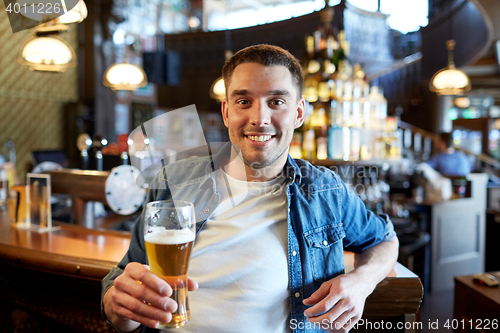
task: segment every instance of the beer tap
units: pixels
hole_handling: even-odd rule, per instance
[[[125,165],[129,164],[128,163],[128,138],[127,134],[123,134],[119,135],[117,140],[118,146],[118,148],[121,153],[122,164]]]
[[[92,146],[95,153],[97,170],[99,171],[103,171],[103,159],[102,148],[108,144],[108,141],[100,135],[95,135],[94,137],[93,144]]]
[[[81,151],[82,163],[82,169],[86,171],[89,167],[88,162],[89,161],[88,150],[92,145],[92,141],[89,135],[85,133],[80,135],[79,136],[77,140],[77,146],[80,151]]]

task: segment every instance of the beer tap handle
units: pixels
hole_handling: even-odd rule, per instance
[[[103,171],[103,156],[102,151],[103,147],[107,145],[108,141],[100,135],[96,135],[94,136],[93,145],[93,149],[95,153],[97,168],[98,171]]]
[[[88,167],[89,162],[88,151],[92,145],[92,140],[90,136],[85,133],[80,135],[79,136],[77,140],[77,146],[80,151],[81,151],[82,163],[82,168],[83,170],[87,170],[89,166]]]
[[[82,169],[84,170],[88,170],[88,168],[89,158],[87,149],[85,149],[81,151],[82,163]]]
[[[96,152],[97,170],[99,171],[103,171],[103,155],[101,150],[99,150]]]
[[[128,153],[125,151],[121,153],[122,164],[124,165],[128,165]]]

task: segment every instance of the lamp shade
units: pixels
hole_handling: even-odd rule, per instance
[[[429,83],[429,89],[433,92],[435,92],[439,95],[459,95],[471,89],[471,81],[467,74],[461,70],[455,67],[453,60],[453,51],[455,44],[455,40],[447,40],[448,56],[448,66],[440,70],[434,74]]]
[[[56,37],[34,37],[25,42],[21,48],[18,55],[18,61],[20,64],[30,66],[30,70],[57,72],[64,72],[67,68],[76,66],[76,56],[74,51],[68,43],[61,39]]]
[[[88,14],[87,6],[83,0],[79,0],[77,4],[69,11],[65,14],[63,15],[59,18],[60,22],[64,24],[79,23],[86,19]]]
[[[442,69],[434,74],[431,80],[429,89],[439,95],[459,95],[462,93],[471,89],[471,85],[470,80],[466,73],[461,70],[454,67],[449,67]]]
[[[104,74],[103,78],[103,82],[104,86],[109,87],[114,90],[136,90],[147,85],[147,80],[146,75],[142,68],[136,65],[125,63],[116,63],[107,68]]]
[[[220,102],[225,98],[225,86],[224,81],[222,77],[220,77],[214,81],[211,86],[209,93],[210,97]]]

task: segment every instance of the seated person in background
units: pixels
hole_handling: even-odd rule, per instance
[[[435,155],[426,162],[427,164],[440,173],[446,176],[467,176],[471,171],[471,164],[468,158],[464,153],[456,151],[453,146],[453,138],[451,133],[441,133],[438,140],[437,139],[436,147],[439,153]]]

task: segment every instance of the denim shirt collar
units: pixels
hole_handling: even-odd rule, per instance
[[[214,180],[215,172],[221,168],[221,162],[226,158],[231,155],[232,142],[228,142],[221,148],[217,154],[208,156],[208,160],[205,169],[205,175],[200,183],[199,187],[200,189],[209,178]],[[287,154],[287,160],[285,166],[283,170],[287,179],[286,184],[289,185],[296,181],[299,186],[302,179],[302,174],[300,169],[297,164],[291,156]]]
[[[285,168],[286,174],[288,177],[287,181],[287,185],[291,184],[292,182],[296,182],[298,186],[299,184],[300,186],[302,179],[302,174],[300,169],[294,159],[289,155],[288,154],[286,165],[285,163]]]

